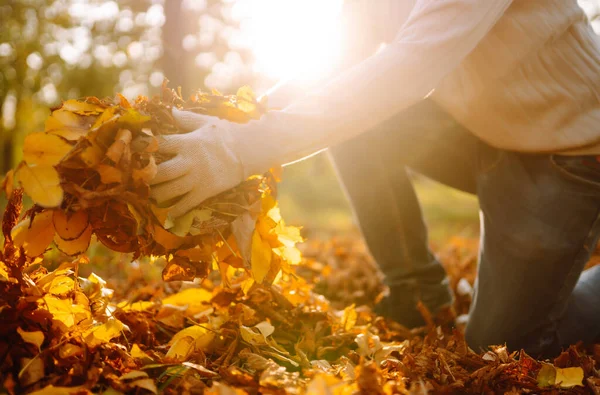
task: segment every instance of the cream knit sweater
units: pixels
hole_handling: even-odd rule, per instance
[[[390,0],[409,4],[412,9],[406,22],[401,25],[395,38],[385,49],[357,65],[320,89],[309,93],[281,111],[273,111],[258,121],[254,121],[235,131],[233,150],[239,155],[246,175],[260,173],[271,166],[294,161],[364,132],[428,95],[478,137],[496,147],[522,152],[578,154],[587,153],[600,154],[600,42],[575,0]]]
[[[584,13],[577,5],[575,0],[516,0],[492,29],[460,65],[443,80],[431,97],[472,132],[491,145],[509,150],[531,152],[600,153],[600,40],[591,28]]]

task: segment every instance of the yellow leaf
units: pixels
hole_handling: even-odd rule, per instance
[[[212,342],[214,338],[214,333],[209,331],[205,328],[201,326],[196,325],[185,328],[174,335],[168,344],[172,344],[185,337],[190,337],[194,339],[195,345],[195,350],[201,350],[206,351]]]
[[[202,222],[212,218],[212,211],[207,209],[194,209],[183,215],[175,219],[173,227],[169,229],[170,232],[176,235],[181,237],[185,236],[189,233],[191,233],[192,227],[195,221]]]
[[[212,297],[212,293],[204,289],[198,288],[190,288],[168,297],[162,300],[163,305],[186,306],[185,316],[192,317],[196,314],[211,308],[210,304],[208,303]]]
[[[42,344],[43,344],[44,340],[44,336],[43,332],[39,331],[30,331],[32,332],[22,330],[21,327],[18,327],[17,330],[18,333],[25,342],[33,344],[40,350]]]
[[[97,346],[101,344],[110,342],[114,338],[120,336],[120,335],[124,328],[124,326],[122,322],[115,318],[111,317],[102,325],[91,328],[84,332],[83,336],[88,346],[93,347]]]
[[[195,339],[190,336],[183,336],[178,339],[173,343],[168,351],[165,356],[165,358],[175,361],[180,362],[184,361],[194,350],[195,346]]]
[[[87,134],[90,125],[88,117],[81,116],[63,109],[58,109],[60,110],[53,111],[51,116],[46,120],[45,127],[45,131],[50,134],[56,135],[71,141],[76,141]]]
[[[268,321],[264,321],[251,328],[240,324],[240,333],[243,339],[248,343],[254,345],[263,345],[268,343],[267,338],[274,332],[274,328]]]
[[[292,226],[285,226],[281,220],[276,228],[276,232],[278,240],[283,244],[288,247],[295,247],[296,243],[300,243],[304,241],[304,240],[300,233],[300,228]]]
[[[562,388],[569,388],[577,386],[583,386],[583,381],[584,375],[582,367],[558,368],[548,363],[542,363],[542,367],[538,373],[537,377],[538,385],[541,387],[554,386],[558,386]]]
[[[48,283],[43,286],[42,289],[47,292],[53,295],[60,296],[66,296],[74,290],[75,283],[73,279],[65,275],[61,275],[55,277]]]
[[[290,247],[283,246],[272,250],[286,262],[292,265],[297,265],[301,263],[302,258],[300,250],[295,247]]]
[[[252,102],[256,100],[256,97],[253,91],[249,86],[246,85],[239,88],[236,93],[237,100],[240,101],[240,100]]]
[[[162,300],[163,304],[168,304],[178,306],[184,306],[192,304],[196,304],[210,301],[212,297],[212,293],[204,289],[200,288],[188,288],[178,293],[171,295],[167,297]]]
[[[54,235],[54,228],[52,224],[52,211],[48,210],[36,214],[31,223],[31,218],[26,218],[14,227],[11,232],[12,239],[16,247],[23,247],[27,256],[32,257],[36,257],[44,253],[51,242]]]
[[[58,164],[63,157],[72,149],[72,145],[67,142],[58,136],[41,132],[42,133],[32,133],[26,136],[25,139],[23,149],[23,159],[30,165],[36,164],[46,166],[52,166]]]
[[[137,343],[134,343],[131,349],[130,354],[133,358],[137,358],[142,360],[145,361],[153,361],[153,357],[152,359],[148,354],[141,350]]]
[[[91,273],[87,278],[91,283],[96,284],[102,287],[106,286],[106,281],[95,273]]]
[[[558,385],[562,388],[570,388],[576,386],[583,386],[583,381],[584,375],[582,367],[571,367],[569,368],[556,368],[556,385]]]
[[[272,257],[272,252],[270,244],[262,239],[258,231],[254,230],[252,238],[251,263],[251,270],[254,280],[259,284],[263,282],[270,269]]]
[[[84,148],[79,156],[82,161],[89,167],[94,167],[98,165],[102,160],[104,155],[104,151],[97,143],[87,140],[88,146]]]
[[[60,181],[58,173],[52,166],[29,166],[24,161],[17,168],[15,176],[22,186],[26,194],[30,196],[35,203],[43,207],[57,207],[62,203],[63,197],[63,191],[60,185]]]
[[[126,110],[126,112],[122,114],[119,120],[120,123],[125,123],[131,126],[140,127],[145,123],[151,120],[151,116],[141,114],[139,111],[132,108]]]
[[[92,103],[88,103],[84,101],[80,100],[71,99],[66,101],[62,103],[61,109],[72,112],[76,114],[83,115],[93,115],[98,114],[104,111],[104,107],[102,107]]]
[[[97,131],[100,127],[114,123],[119,117],[119,110],[120,110],[118,106],[113,106],[108,108],[96,119],[95,123],[91,126],[90,131]]]
[[[59,350],[59,357],[65,359],[74,356],[80,355],[83,354],[83,348],[77,345],[76,345],[69,343],[65,343]]]
[[[353,303],[352,305],[345,308],[343,314],[341,322],[343,327],[345,331],[350,331],[355,326],[357,319],[357,313],[355,309],[355,305]]]
[[[64,331],[78,324],[91,320],[91,313],[88,306],[78,304],[74,304],[70,298],[66,299],[62,299],[56,296],[50,294],[46,294],[39,303],[41,307],[47,309],[53,317],[53,323],[60,329]]]
[[[2,282],[9,281],[10,279],[10,277],[8,273],[8,269],[5,263],[1,261],[0,262],[0,281],[4,281]]]
[[[254,279],[250,277],[251,278],[248,278],[242,282],[241,287],[244,294],[245,295],[249,294],[248,293],[255,284],[255,283]]]
[[[57,233],[54,237],[54,241],[58,249],[65,254],[70,256],[74,256],[82,254],[86,252],[90,244],[93,229],[91,225],[89,225],[78,238],[71,240],[65,240],[60,237]]]

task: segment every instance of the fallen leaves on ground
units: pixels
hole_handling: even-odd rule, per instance
[[[538,361],[522,352],[512,352],[499,345],[479,355],[468,348],[460,331],[441,328],[410,330],[376,316],[367,307],[351,305],[336,310],[325,297],[314,292],[314,281],[325,281],[328,276],[300,275],[303,267],[314,268],[318,257],[338,266],[343,262],[360,262],[364,257],[356,239],[307,244],[307,250],[321,251],[320,256],[306,259],[296,272],[282,276],[271,285],[256,286],[244,293],[245,276],[231,277],[229,286],[219,285],[219,276],[200,282],[155,282],[136,284],[141,293],[131,293],[129,298],[116,298],[103,279],[94,274],[84,277],[79,275],[82,258],[64,262],[50,270],[41,260],[21,254],[12,237],[20,215],[22,191],[16,189],[13,193],[3,220],[5,243],[0,258],[3,270],[0,283],[0,351],[4,361],[0,368],[0,382],[7,393],[64,394],[258,394],[295,394],[496,393],[584,393],[598,389],[600,378],[595,368],[599,356],[574,345],[553,361]],[[78,238],[81,225],[60,227],[63,236]],[[356,290],[339,287],[336,293],[329,288],[330,298],[342,300],[342,295]],[[356,274],[360,265],[345,266],[349,276]],[[375,282],[379,277],[371,272]]]
[[[241,88],[235,96],[197,93],[188,101],[165,87],[161,98],[139,98],[132,104],[124,98],[68,100],[51,112],[44,132],[30,134],[24,144],[24,161],[4,178],[2,187],[9,200],[2,219],[3,248],[0,253],[0,381],[4,393],[63,394],[338,394],[501,393],[600,393],[600,375],[595,367],[600,360],[600,347],[572,346],[552,361],[539,361],[522,352],[499,345],[479,354],[467,347],[460,327],[470,304],[474,274],[474,242],[457,238],[440,254],[450,275],[459,325],[408,329],[373,314],[370,308],[382,295],[381,275],[358,238],[306,242],[303,259],[295,244],[302,240],[298,229],[284,225],[276,201],[277,170],[253,177],[235,188],[209,200],[179,219],[169,218],[169,207],[159,207],[149,199],[149,184],[163,158],[156,154],[159,136],[178,132],[170,113],[174,106],[239,122],[259,118],[265,109],[248,88]],[[81,274],[88,260],[85,254],[94,238],[114,252],[130,253],[131,265],[122,266],[130,277],[111,288],[97,273]],[[164,263],[161,281],[133,275],[158,264],[141,258]],[[56,261],[44,254],[53,244],[69,258]],[[24,211],[22,205],[24,191],[36,205]],[[429,323],[434,322],[430,313],[420,306]]]

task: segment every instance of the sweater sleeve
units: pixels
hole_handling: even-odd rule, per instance
[[[300,99],[320,84],[374,54],[380,45],[387,43],[393,40],[400,27],[406,22],[414,6],[415,0],[377,0],[376,4],[371,0],[345,0],[339,17],[340,21],[339,26],[343,39],[340,46],[337,61],[330,73],[319,81],[302,81],[295,78],[280,81],[268,90],[265,94],[268,98],[269,107],[276,109],[281,109]]]
[[[426,97],[439,83],[450,72],[472,51],[508,8],[513,0],[418,0],[408,20],[391,43],[381,51],[343,73],[328,84],[311,92],[281,111],[271,111],[259,120],[250,122],[235,131],[236,151],[245,170],[246,176],[263,172],[270,167],[293,162],[367,131],[388,118]]]

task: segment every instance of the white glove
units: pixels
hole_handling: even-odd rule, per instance
[[[237,185],[245,179],[244,169],[238,155],[233,149],[236,145],[232,130],[238,125],[210,116],[206,116],[190,112],[173,109],[173,115],[182,130],[192,132],[184,134],[162,136],[159,140],[159,153],[171,155],[176,155],[171,159],[159,164],[157,174],[151,182],[151,195],[160,205],[176,198],[180,198],[172,208],[170,214],[175,218],[198,206],[205,200]]]

